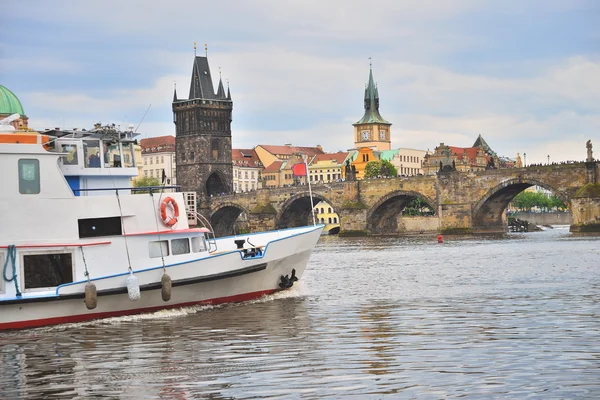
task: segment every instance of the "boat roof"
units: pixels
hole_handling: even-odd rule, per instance
[[[114,140],[118,140],[124,142],[131,141],[135,141],[135,137],[140,135],[140,133],[128,131],[123,132],[119,131],[92,130],[88,131],[84,130],[72,130],[50,129],[39,133],[46,135],[59,138],[88,139],[97,139],[109,141]]]

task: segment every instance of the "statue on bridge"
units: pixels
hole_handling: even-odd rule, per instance
[[[354,181],[356,177],[356,170],[354,165],[351,166],[350,164],[350,160],[348,160],[346,161],[345,170],[345,179],[348,181]]]
[[[592,162],[594,161],[592,149],[592,144],[591,140],[588,140],[586,144],[587,152],[587,157],[586,161],[588,162]]]

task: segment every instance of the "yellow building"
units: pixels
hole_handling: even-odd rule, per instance
[[[364,179],[365,168],[368,162],[374,161],[378,160],[372,148],[366,147],[360,147],[354,154],[354,160],[350,163],[354,168],[356,172],[356,179]]]
[[[317,220],[317,223],[326,224],[339,224],[339,217],[333,210],[330,204],[324,201],[320,201],[320,202],[316,204],[314,208],[315,212],[315,216]]]
[[[346,179],[345,166],[348,159],[352,156],[353,152],[338,152],[336,153],[330,153],[318,154],[310,161],[309,168],[309,178],[311,182],[319,182],[324,183],[340,181]]]

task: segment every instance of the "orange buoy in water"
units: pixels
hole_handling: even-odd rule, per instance
[[[442,235],[438,235],[437,237],[438,243],[443,243],[443,237]]]

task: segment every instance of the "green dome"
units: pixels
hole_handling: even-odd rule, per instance
[[[5,114],[11,115],[12,114],[17,113],[22,116],[25,116],[25,114],[21,103],[14,93],[5,87],[0,84],[0,115]]]

